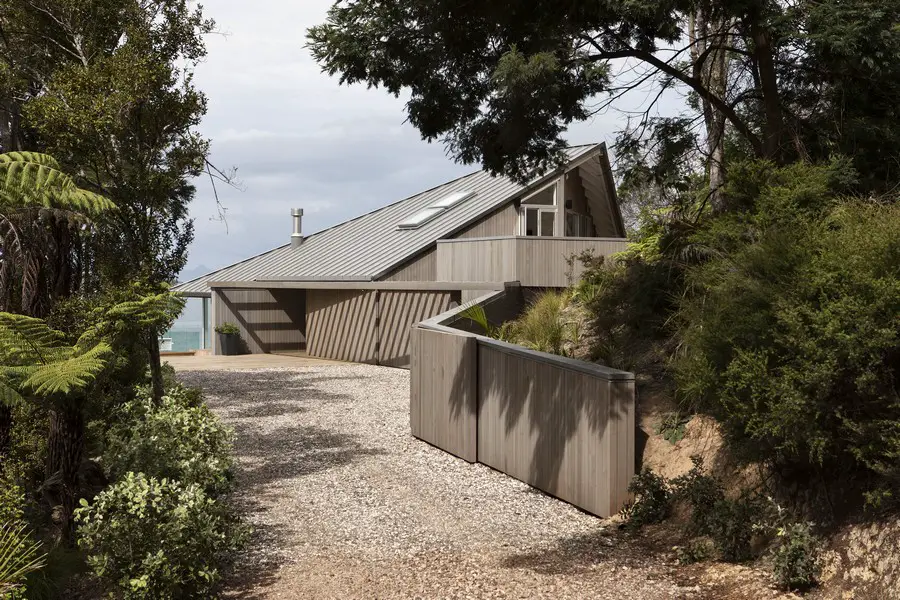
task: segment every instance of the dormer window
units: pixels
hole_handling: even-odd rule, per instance
[[[520,235],[550,237],[554,236],[557,214],[556,181],[550,185],[526,197],[521,201],[520,212]]]

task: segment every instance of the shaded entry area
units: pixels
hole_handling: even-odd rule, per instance
[[[306,315],[306,289],[216,289],[213,294],[213,303],[212,318],[214,327],[229,322],[238,326],[243,344],[243,352],[256,354],[262,353],[298,352],[306,349],[307,336]],[[215,334],[213,334],[213,354],[219,354],[220,350]]]

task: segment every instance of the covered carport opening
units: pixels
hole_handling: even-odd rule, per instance
[[[398,282],[362,281],[258,280],[237,285],[226,282],[213,282],[214,324],[232,321],[241,329],[242,336],[248,343],[246,351],[256,353],[285,353],[299,347],[311,357],[405,368],[410,364],[410,327],[416,323],[442,313],[461,302],[463,290],[502,289],[503,284],[476,282]]]
[[[234,323],[239,329],[244,353],[297,353],[306,351],[307,339],[306,303],[307,303],[306,289],[212,287],[212,311],[211,320],[214,328],[225,323]],[[220,354],[217,337],[213,333],[212,354]]]

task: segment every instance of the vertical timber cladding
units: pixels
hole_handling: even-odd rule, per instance
[[[476,462],[477,458],[477,373],[477,345],[475,336],[449,334],[415,327],[410,330],[411,352],[410,395],[410,421],[411,433],[416,437],[470,462]]]
[[[378,331],[378,364],[395,367],[408,368],[410,364],[410,331],[413,325],[449,310],[454,299],[452,293],[448,292],[384,291],[380,291],[378,301],[379,312]]]
[[[303,350],[306,342],[306,290],[284,289],[215,289],[212,294],[214,327],[229,322],[238,326],[244,347],[242,351],[252,353],[266,353]],[[219,352],[216,336],[213,333],[213,344],[214,354]]]
[[[477,445],[478,461],[503,472],[599,516],[611,516],[622,507],[628,496],[627,488],[634,469],[634,430],[633,381],[608,380],[565,368],[547,361],[535,360],[478,341],[478,404]]]
[[[312,356],[361,363],[377,363],[377,291],[368,290],[308,289],[307,312],[307,329],[308,333],[307,352]]]
[[[405,368],[409,367],[410,345],[410,329],[414,324],[449,310],[453,300],[459,301],[458,293],[446,292],[363,290],[320,290],[308,290],[308,336],[307,351],[311,356]]]

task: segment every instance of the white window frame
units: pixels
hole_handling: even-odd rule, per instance
[[[529,209],[538,213],[537,222],[539,237],[553,237],[555,232],[551,232],[549,236],[542,236],[540,230],[542,221],[541,218],[541,213],[549,212],[556,214],[554,224],[560,217],[557,180],[552,182],[522,198],[518,211],[518,235],[523,236],[527,236],[527,218],[526,214]],[[553,189],[552,200],[552,204],[548,205],[542,204],[527,204],[528,200],[545,192],[549,189]]]

